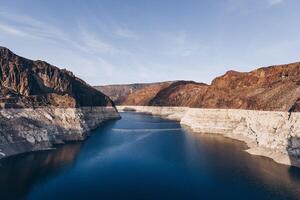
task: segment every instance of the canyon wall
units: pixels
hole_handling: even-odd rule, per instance
[[[215,134],[221,134],[228,137],[246,142],[249,146],[248,153],[265,156],[271,158],[279,163],[296,166],[300,167],[299,156],[300,158],[300,113],[296,112],[289,114],[288,112],[272,111],[260,111],[236,109],[204,109],[198,108],[176,107],[134,106],[118,106],[119,111],[133,111],[147,113],[160,116],[179,121],[182,124],[189,127],[193,132]]]
[[[120,118],[112,100],[107,96],[89,85],[68,70],[59,68],[40,60],[33,61],[17,55],[5,47],[0,47],[0,158],[21,153],[52,148],[54,144],[64,143],[66,141],[74,141],[86,139],[89,131],[99,126],[103,121]]]
[[[76,141],[85,139],[91,130],[96,128],[103,122],[107,120],[120,118],[120,115],[114,107],[91,107],[69,108],[45,107],[41,108],[25,108],[17,109],[13,108],[7,109],[0,109],[0,158],[26,152],[41,150],[52,148],[54,144],[61,144],[67,141]]]

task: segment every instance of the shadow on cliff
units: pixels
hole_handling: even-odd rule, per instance
[[[289,137],[287,143],[287,148],[286,148],[289,158],[291,165],[289,168],[289,171],[291,178],[295,180],[300,182],[300,137]]]
[[[136,109],[128,107],[126,107],[122,109],[124,110],[122,111],[129,112],[136,112]]]

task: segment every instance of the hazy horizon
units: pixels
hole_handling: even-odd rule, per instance
[[[58,67],[65,68],[92,85],[104,85],[159,82],[177,80],[190,80],[210,84],[212,79],[223,74],[228,70],[249,71],[259,67],[296,62],[300,60],[298,53],[300,46],[300,29],[296,20],[300,17],[298,10],[300,2],[295,0],[237,0],[211,1],[207,0],[199,1],[192,0],[186,1],[140,1],[136,0],[120,1],[66,1],[62,2],[55,0],[50,2],[34,0],[24,1],[12,1],[1,1],[0,16],[0,45],[8,48],[18,55],[35,60],[43,60]]]

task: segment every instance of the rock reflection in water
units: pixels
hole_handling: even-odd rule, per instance
[[[199,146],[207,153],[205,158],[210,165],[208,167],[214,176],[218,176],[218,179],[222,179],[222,177],[226,180],[227,184],[235,182],[237,177],[243,176],[246,182],[258,183],[259,187],[264,184],[265,188],[255,188],[256,191],[264,191],[278,190],[278,193],[285,194],[282,196],[287,196],[291,193],[290,199],[297,199],[300,195],[300,169],[295,167],[277,164],[271,159],[266,157],[250,155],[246,152],[240,150],[242,149],[246,150],[248,148],[246,144],[235,140],[218,135],[204,134],[195,134],[194,137],[198,138]],[[225,195],[227,189],[231,190],[226,187],[222,189]],[[227,175],[231,173],[231,177]]]
[[[0,173],[1,199],[17,199],[26,195],[29,190],[36,182],[40,182],[47,181],[48,178],[61,172],[65,169],[67,169],[73,165],[76,161],[76,157],[81,149],[82,143],[72,143],[62,146],[58,146],[56,150],[31,153],[16,156],[5,159],[0,161]]]

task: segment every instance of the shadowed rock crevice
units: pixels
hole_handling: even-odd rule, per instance
[[[295,166],[300,167],[300,137],[296,136],[292,136],[288,138],[287,145],[287,149],[286,149],[292,166]]]

